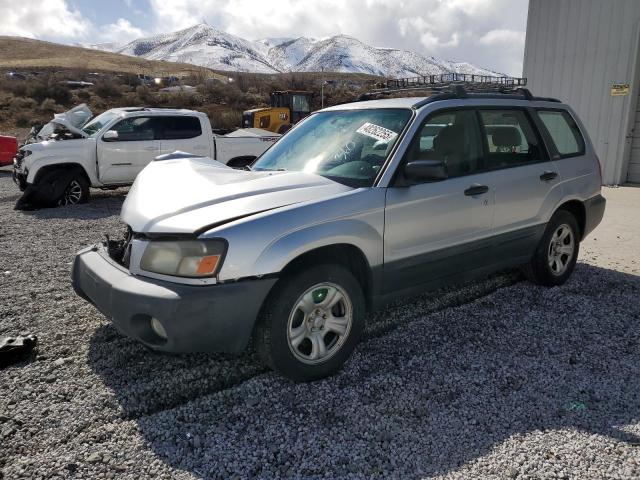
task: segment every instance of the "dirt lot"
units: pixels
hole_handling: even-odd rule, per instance
[[[11,478],[330,478],[640,478],[640,225],[638,215],[640,188],[604,189],[609,202],[605,223],[586,241],[574,277],[562,288],[543,289],[522,281],[517,273],[506,273],[468,286],[414,299],[387,309],[371,317],[368,335],[340,375],[312,384],[294,385],[263,369],[251,353],[235,357],[216,355],[159,355],[119,335],[101,314],[72,294],[68,274],[75,250],[121,231],[118,213],[126,191],[97,192],[89,205],[24,213],[11,210],[19,194],[6,173],[0,172],[0,335],[33,331],[41,341],[38,357],[0,371],[0,477]]]

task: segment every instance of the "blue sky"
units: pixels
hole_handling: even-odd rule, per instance
[[[251,40],[269,37],[293,37],[306,36],[321,38],[341,34],[351,35],[370,45],[403,49],[456,61],[464,61],[513,75],[521,75],[524,46],[528,0],[244,0],[19,0],[0,0],[3,21],[0,25],[0,34],[23,36],[64,43],[93,43],[114,42],[122,45],[138,37],[179,30],[203,21],[229,33]]]
[[[153,25],[153,17],[149,12],[150,5],[147,0],[111,0],[107,1],[85,0],[72,0],[67,2],[72,9],[77,9],[82,12],[84,16],[90,19],[93,23],[98,25],[115,23],[120,18],[128,19],[131,23],[145,30],[151,29]]]

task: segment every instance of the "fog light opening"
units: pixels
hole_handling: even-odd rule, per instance
[[[167,334],[165,329],[161,323],[160,321],[155,318],[151,318],[151,326],[154,333],[164,340],[167,340]]]

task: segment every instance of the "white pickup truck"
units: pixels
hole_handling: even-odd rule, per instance
[[[20,210],[46,206],[64,205],[87,202],[90,195],[90,187],[108,189],[132,184],[138,173],[150,162],[160,155],[181,151],[213,159],[234,168],[243,168],[260,155],[278,139],[279,134],[257,129],[242,129],[225,136],[214,134],[207,115],[196,111],[180,109],[122,108],[108,110],[92,120],[90,110],[83,104],[63,114],[59,114],[37,134],[33,140],[20,148],[14,160],[14,180],[25,193],[15,206]]]

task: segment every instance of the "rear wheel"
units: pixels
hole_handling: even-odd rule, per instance
[[[569,211],[559,210],[552,217],[548,224],[531,261],[525,268],[526,277],[533,282],[546,286],[556,286],[564,284],[573,271],[578,257],[580,236],[578,224],[575,218]]]
[[[349,271],[338,265],[317,265],[282,279],[267,301],[256,328],[257,349],[265,363],[283,375],[295,381],[309,381],[328,376],[338,371],[351,354],[361,335],[364,320],[365,304],[362,290],[358,282]]]

